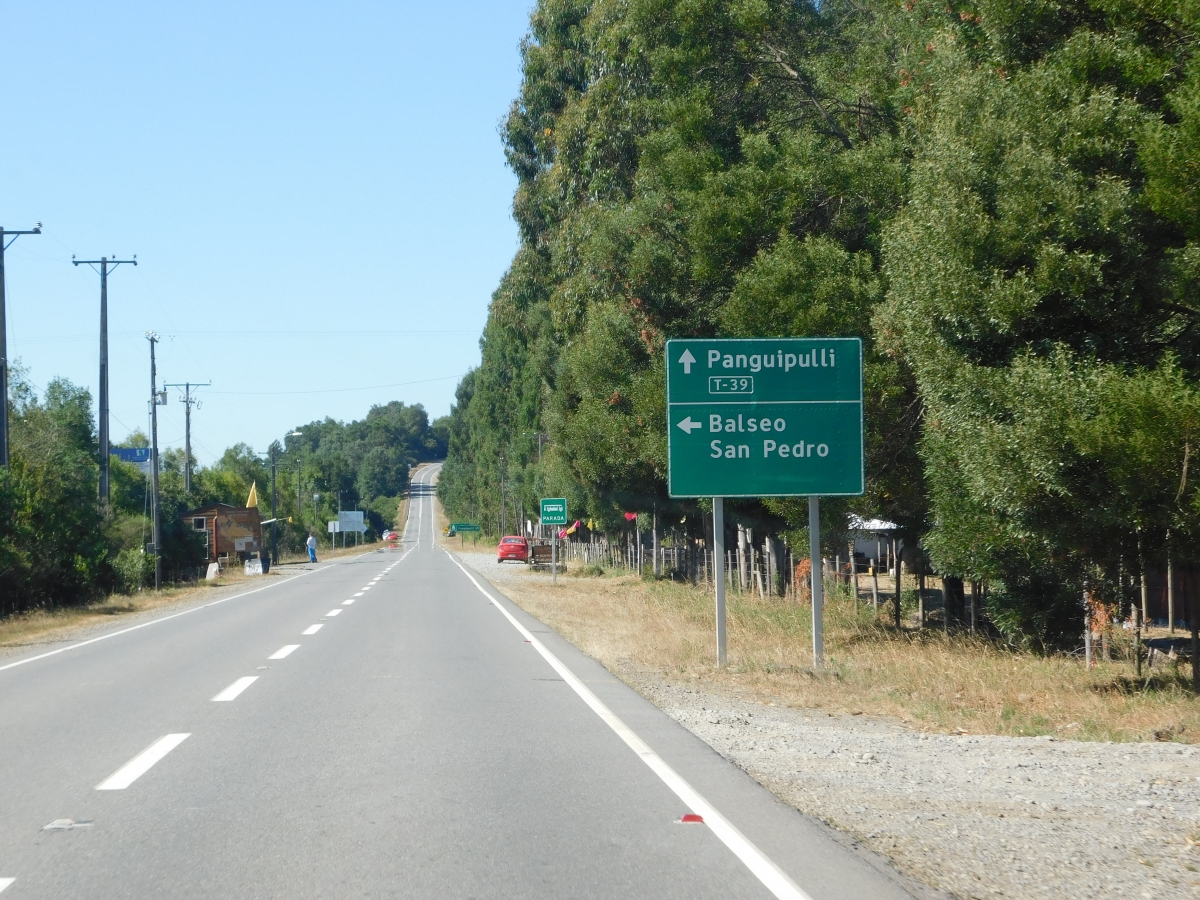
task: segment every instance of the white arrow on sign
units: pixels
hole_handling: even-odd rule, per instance
[[[679,361],[684,367],[685,374],[690,374],[691,367],[696,361],[695,357],[690,352],[690,350],[685,350]]]
[[[694,422],[690,416],[685,419],[677,423],[679,428],[683,429],[689,436],[693,430],[703,427],[701,422]]]

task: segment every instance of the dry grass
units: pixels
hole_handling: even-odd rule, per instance
[[[635,575],[561,579],[556,589],[543,579],[517,578],[503,586],[515,601],[615,671],[629,666],[656,671],[671,679],[697,681],[780,704],[895,716],[923,729],[1016,735],[1052,734],[1085,740],[1200,740],[1200,702],[1190,693],[1190,672],[1157,666],[1151,679],[1136,680],[1129,662],[1103,662],[1089,673],[1078,658],[1021,652],[969,635],[947,635],[936,629],[895,631],[865,603],[855,611],[852,600],[839,593],[826,603],[826,671],[812,672],[811,613],[807,606],[745,594],[728,597],[728,668],[716,667],[713,600],[709,592],[676,583],[641,581]]]

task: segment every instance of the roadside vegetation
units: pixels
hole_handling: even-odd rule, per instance
[[[1112,635],[1112,661],[1101,661],[1089,672],[1073,657],[1018,649],[981,636],[918,628],[910,608],[901,632],[890,626],[890,613],[853,600],[846,591],[835,591],[825,604],[826,670],[815,674],[811,666],[811,610],[808,605],[734,593],[728,596],[728,667],[716,666],[712,593],[691,585],[620,575],[563,578],[553,587],[547,578],[516,573],[499,585],[513,600],[636,687],[640,674],[727,691],[761,702],[842,713],[893,716],[920,730],[1024,736],[1048,735],[1077,740],[1158,740],[1200,743],[1200,712],[1191,692],[1190,671],[1162,662],[1136,680],[1130,664],[1131,640],[1120,632]]]
[[[98,448],[92,398],[88,391],[59,378],[51,381],[40,398],[17,368],[10,384],[11,467],[0,471],[0,617],[31,613],[28,622],[60,621],[60,610],[87,606],[90,617],[159,601],[149,599],[123,600],[153,583],[153,563],[142,547],[151,539],[149,479],[134,465],[112,458],[109,507],[98,504]],[[184,454],[176,448],[160,452],[160,495],[164,578],[171,583],[194,582],[204,563],[204,547],[181,517],[183,512],[215,501],[244,506],[254,485],[262,518],[271,518],[270,454],[276,457],[277,516],[294,521],[280,524],[280,558],[303,554],[303,541],[311,529],[328,548],[326,525],[339,508],[367,510],[368,541],[394,525],[413,464],[444,455],[445,425],[431,425],[423,408],[394,402],[372,408],[364,419],[346,424],[328,419],[298,427],[301,434],[258,454],[243,443],[230,448],[210,467],[194,465],[190,492],[184,490]],[[149,447],[147,436],[135,431],[121,446]]]
[[[848,513],[897,523],[911,569],[987,585],[986,618],[1006,643],[1053,653],[1081,644],[1084,589],[1107,617],[1125,620],[1138,604],[1140,578],[1171,565],[1188,585],[1178,609],[1199,604],[1200,490],[1193,459],[1200,426],[1198,296],[1200,285],[1200,20],[1193,6],[1098,0],[832,0],[816,3],[787,0],[539,0],[523,50],[524,78],[502,133],[518,186],[513,203],[522,241],[491,302],[480,365],[459,384],[439,494],[454,519],[478,522],[489,534],[533,509],[541,496],[566,496],[574,517],[611,536],[621,534],[626,514],[656,515],[679,541],[705,541],[707,504],[667,497],[663,350],[666,339],[684,336],[859,336],[865,352],[867,494],[824,502],[822,529],[830,558],[846,546]],[[728,545],[738,524],[807,547],[803,499],[727,502]]]

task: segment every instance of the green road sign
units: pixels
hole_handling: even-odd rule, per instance
[[[452,533],[463,532],[477,532],[481,530],[480,526],[476,524],[462,523],[453,523],[449,526]]]
[[[542,498],[541,503],[541,525],[567,525],[567,502],[565,498]]]
[[[668,461],[669,494],[673,497],[752,497],[814,495],[861,495],[864,490],[862,403],[862,346],[859,338],[764,338],[760,339],[683,339],[667,341]]]

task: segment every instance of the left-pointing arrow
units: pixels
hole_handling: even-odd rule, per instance
[[[690,416],[676,424],[689,435],[694,430],[702,427],[702,423],[693,421]]]

